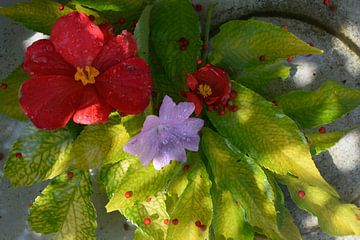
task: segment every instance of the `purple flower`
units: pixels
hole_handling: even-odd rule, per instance
[[[183,102],[176,104],[169,96],[165,96],[159,112],[159,117],[152,115],[147,116],[142,129],[140,133],[131,139],[124,148],[125,151],[131,154],[136,154],[139,158],[144,166],[147,166],[153,159],[154,168],[158,170],[167,165],[173,160],[182,162],[186,161],[186,154],[185,149],[192,151],[198,151],[200,139],[198,133],[203,126],[204,122],[202,119],[190,117],[190,115],[194,112],[195,108],[194,104],[189,102]]]

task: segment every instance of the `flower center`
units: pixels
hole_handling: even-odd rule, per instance
[[[206,98],[210,96],[211,94],[212,96],[212,90],[210,86],[206,84],[200,84],[198,87],[198,92],[204,97],[202,98]]]
[[[94,84],[95,82],[95,77],[97,77],[100,73],[97,69],[91,66],[86,66],[85,68],[81,67],[77,67],[77,71],[74,77],[75,77],[75,80],[79,81],[80,79],[84,86],[88,84]]]

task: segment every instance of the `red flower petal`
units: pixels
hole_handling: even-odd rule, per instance
[[[106,43],[111,39],[114,37],[115,37],[115,35],[113,31],[114,31],[114,26],[112,24],[108,23],[104,23],[99,25],[98,25],[102,32],[104,36],[104,42]]]
[[[74,122],[81,124],[93,124],[103,122],[108,122],[108,117],[112,109],[106,102],[99,97],[94,87],[95,86],[87,86],[83,94],[82,99],[78,108],[73,117]]]
[[[69,64],[63,59],[61,55],[56,52],[52,42],[46,39],[42,39],[35,42],[27,48],[25,56],[25,60],[23,66],[24,70],[28,73],[32,75],[38,76],[43,75],[68,75],[73,76],[76,71],[74,67]]]
[[[188,75],[187,78],[187,83],[188,87],[192,90],[195,90],[198,85],[198,81],[197,80],[193,75]]]
[[[217,101],[219,100],[228,99],[230,95],[231,89],[228,79],[227,73],[223,70],[220,68],[214,67],[210,65],[207,65],[207,66],[200,68],[194,75],[197,80],[201,83],[208,84],[211,88],[213,92],[212,93],[211,97],[208,98],[206,102],[208,104],[212,104]]]
[[[151,77],[149,67],[145,61],[139,58],[135,57],[126,60],[123,62],[110,68],[98,77],[95,84],[98,91],[108,104],[125,114],[137,114],[144,111],[149,103],[151,95],[152,85]]]
[[[20,103],[25,113],[31,120],[36,127],[46,129],[55,129],[64,127],[70,119],[75,111],[81,98],[84,88],[82,84],[70,77],[57,75],[51,76],[42,76],[30,78],[21,86],[20,95]]]
[[[195,107],[195,114],[197,117],[201,114],[203,102],[201,98],[198,97],[198,95],[192,92],[184,92],[184,94],[188,100],[189,101],[194,103]]]
[[[102,32],[99,27],[92,22],[85,14],[77,12],[73,12],[63,16],[53,25],[51,33],[51,40],[57,50],[67,62],[76,67],[90,66],[95,58],[101,50],[104,43],[104,37]]]
[[[135,40],[132,34],[124,30],[121,35],[117,35],[117,36],[110,39],[105,45],[102,50],[96,58],[93,64],[93,66],[101,72],[105,71],[109,68],[123,61],[128,58],[135,56],[137,49],[137,45]]]

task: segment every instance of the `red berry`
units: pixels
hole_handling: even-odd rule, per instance
[[[64,6],[62,5],[61,5],[57,8],[61,11],[65,10],[64,9]]]
[[[259,61],[263,61],[262,62],[266,60],[266,56],[265,55],[261,55],[259,58]]]
[[[301,199],[305,197],[305,192],[304,191],[300,191],[297,193],[299,198],[301,198]]]
[[[8,88],[8,85],[5,83],[1,83],[1,87],[4,91],[5,90]]]
[[[188,171],[190,167],[189,165],[184,165],[183,168],[184,171]]]
[[[189,40],[185,39],[184,39],[181,44],[184,46],[188,46],[189,44]]]
[[[200,65],[202,64],[202,59],[199,58],[197,61],[197,64]]]
[[[149,218],[144,218],[144,224],[147,225],[151,224],[151,219]]]
[[[232,112],[236,112],[238,109],[238,107],[236,106],[231,106],[231,110]]]
[[[322,134],[326,133],[326,128],[324,127],[320,127],[318,131],[320,131],[318,132]]]
[[[169,223],[169,220],[168,219],[164,219],[163,223],[166,225],[170,224]]]
[[[196,4],[195,3],[194,8],[197,12],[201,12],[202,10],[202,5],[200,4]]]
[[[74,173],[70,171],[68,172],[67,173],[67,177],[70,179],[72,179],[74,175]]]
[[[281,24],[281,28],[287,31],[288,31],[288,25],[287,24],[283,24],[282,26]]]
[[[336,12],[337,10],[337,5],[332,5],[330,8],[330,9],[332,12]]]
[[[202,225],[199,227],[202,232],[205,232],[206,230],[206,225]]]
[[[327,6],[328,5],[330,4],[330,0],[323,0],[323,4]]]
[[[124,18],[120,18],[119,20],[119,24],[124,24],[126,22]]]
[[[131,198],[133,193],[131,192],[133,191],[129,191],[125,192],[124,196],[125,194],[125,198]]]
[[[179,222],[179,220],[177,219],[173,219],[172,222],[173,225],[177,225]]]
[[[292,62],[294,58],[290,56],[290,57],[287,58],[287,60],[288,62]]]
[[[237,96],[237,92],[233,91],[232,90],[230,94],[230,98],[232,98],[232,99],[236,97]]]
[[[18,152],[15,154],[16,159],[17,158],[22,158],[23,157],[22,153]]]
[[[197,227],[201,227],[202,224],[200,220],[197,220],[195,223],[195,224]]]
[[[150,197],[146,199],[146,202],[151,202],[152,199]]]

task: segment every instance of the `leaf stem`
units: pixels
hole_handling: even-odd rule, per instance
[[[218,3],[212,3],[214,4],[209,4],[207,8],[207,11],[205,23],[205,36],[204,43],[205,49],[203,49],[203,53],[202,60],[203,64],[207,59],[208,51],[207,49],[209,45],[209,37],[211,25],[211,20],[213,12],[217,4]]]

